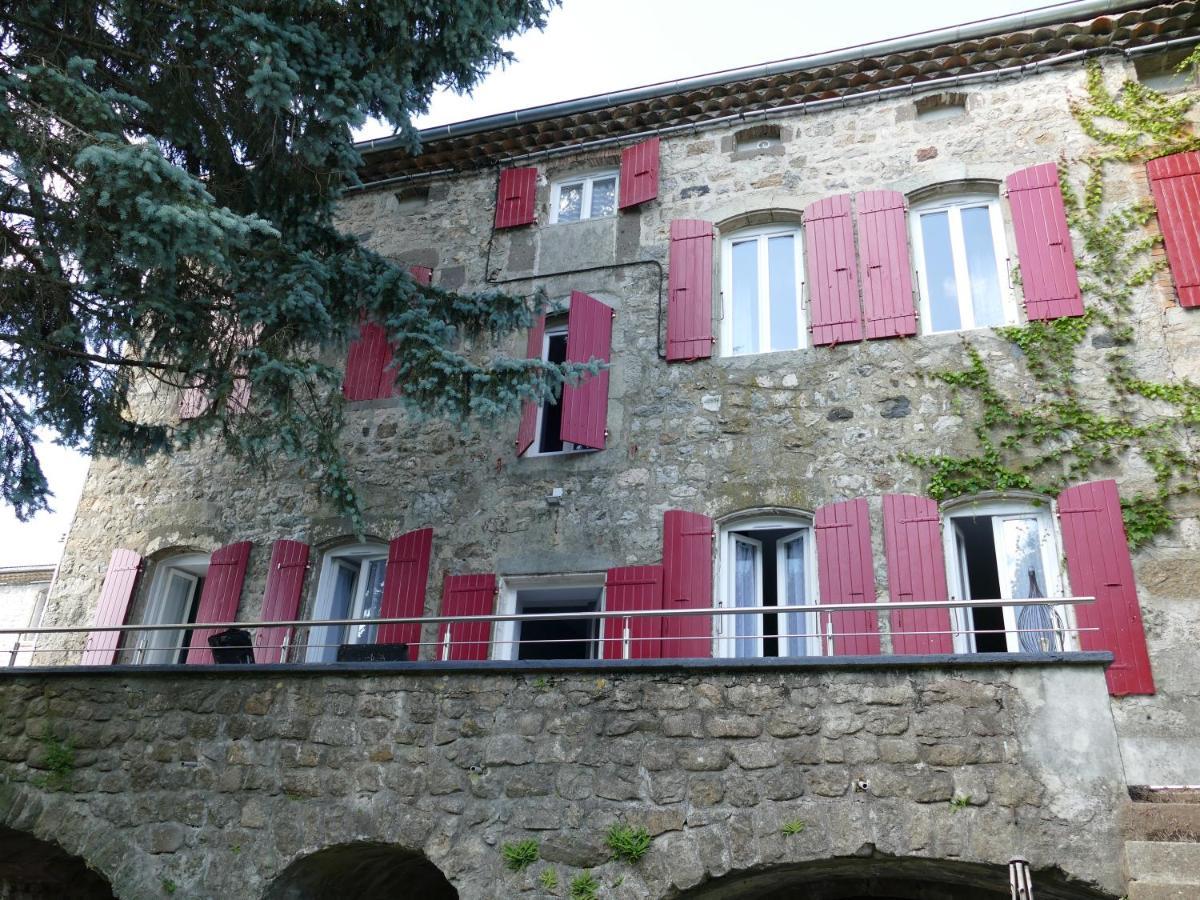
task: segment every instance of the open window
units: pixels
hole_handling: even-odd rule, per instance
[[[186,554],[167,558],[156,564],[150,585],[147,603],[141,624],[189,624],[196,621],[205,578],[208,573],[210,558],[208,554]],[[136,633],[133,644],[132,662],[146,664],[172,664],[184,662],[192,644],[193,630],[155,630]]]
[[[616,214],[618,193],[618,173],[614,169],[566,178],[551,184],[550,224],[574,222],[589,219],[611,217]]]
[[[313,619],[360,619],[380,617],[387,560],[387,546],[372,543],[338,548],[327,553],[322,564]],[[313,628],[310,632],[306,654],[306,662],[329,662],[337,660],[338,647],[343,644],[367,644],[375,642],[378,626],[372,624],[348,625],[344,624]]]
[[[564,660],[597,659],[602,657],[599,638],[601,630],[598,618],[582,616],[574,619],[553,619],[498,623],[492,655],[493,659],[534,660]],[[603,608],[604,574],[573,576],[532,576],[524,578],[506,577],[500,593],[500,614],[595,613]]]
[[[806,325],[801,299],[801,286],[803,278],[802,247],[799,227],[795,225],[775,225],[741,230],[724,239],[722,261],[722,288],[723,306],[721,343],[723,355],[743,355],[795,349],[805,346]]]

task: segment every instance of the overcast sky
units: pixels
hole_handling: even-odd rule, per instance
[[[434,97],[429,114],[416,120],[421,128],[589,95],[835,49],[1035,8],[1036,0],[973,0],[969,3],[940,0],[857,0],[852,4],[784,0],[567,0],[551,13],[547,30],[519,36],[508,45],[518,59],[510,66],[489,76],[470,97],[441,92]],[[42,461],[55,494],[53,513],[40,515],[29,523],[18,523],[7,507],[0,507],[0,566],[56,562],[82,489],[87,461],[54,445],[43,445]],[[364,139],[389,134],[387,127],[374,126],[359,135]]]

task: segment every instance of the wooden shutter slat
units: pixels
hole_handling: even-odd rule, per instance
[[[624,209],[635,206],[656,198],[658,193],[660,158],[660,139],[656,137],[626,148],[621,153],[619,181],[619,208]]]
[[[609,380],[609,370],[605,368],[594,375],[586,376],[578,385],[564,385],[562,392],[562,413],[560,436],[562,440],[595,449],[604,449],[606,441]],[[568,319],[566,358],[568,362],[586,363],[593,359],[610,362],[613,321],[612,308],[582,292],[572,290]]]
[[[273,543],[269,570],[263,600],[262,617],[263,621],[287,621],[297,619],[303,587],[307,572],[310,550],[309,544],[292,540],[278,540]],[[275,663],[284,661],[284,642],[291,637],[292,629],[288,627],[259,629],[254,641],[256,662]]]
[[[821,604],[872,603],[876,601],[868,506],[862,498],[823,506],[816,511],[814,518],[817,548],[819,593]],[[826,634],[826,625],[831,624],[834,632],[833,655],[878,655],[881,651],[877,619],[873,611],[822,613],[822,636]]]
[[[408,268],[409,274],[420,284],[427,286],[431,284],[433,271],[430,267],[414,265]]]
[[[713,521],[706,515],[680,510],[667,510],[664,516],[663,537],[663,609],[671,609],[711,607],[713,598],[712,567]],[[662,657],[667,658],[707,658],[712,656],[712,616],[671,616],[663,620],[662,635]]]
[[[389,550],[381,601],[380,617],[421,617],[424,613],[428,577],[432,548],[433,528],[424,528],[401,535],[389,542]],[[405,643],[417,650],[421,637],[421,625],[417,623],[397,624],[380,625],[377,638],[377,643]],[[417,652],[412,652],[409,659],[417,659]]]
[[[909,495],[884,495],[883,502],[885,549],[890,601],[895,604],[949,600],[938,505],[931,498]],[[905,654],[953,653],[950,612],[945,609],[900,609],[890,613],[893,653]]]
[[[522,413],[516,441],[516,455],[519,457],[525,453],[537,437],[536,432],[538,404],[532,401],[525,401],[522,407]],[[526,359],[542,359],[545,327],[545,315],[539,317],[531,327],[527,339]]]
[[[385,329],[377,323],[369,321],[365,317],[360,323],[359,336],[350,344],[343,384],[343,395],[347,401],[379,400],[384,369],[391,363],[392,354]],[[391,395],[390,386],[386,397]]]
[[[1077,596],[1095,596],[1095,603],[1074,606],[1077,623],[1080,628],[1098,628],[1098,631],[1080,631],[1079,642],[1083,650],[1106,650],[1113,653],[1114,660],[1105,673],[1111,695],[1154,694],[1155,690],[1116,482],[1111,479],[1070,486],[1058,496],[1058,508],[1065,555],[1072,593]]]
[[[219,548],[212,553],[203,587],[195,621],[197,625],[210,622],[233,622],[237,614],[247,565],[252,544],[248,542],[239,542]],[[214,660],[208,642],[208,637],[217,633],[216,629],[197,628],[193,632],[186,658],[186,664],[211,664]]]
[[[142,557],[134,551],[126,549],[115,549],[111,555],[93,621],[95,626],[120,626],[125,624],[129,608],[142,566]],[[122,640],[122,632],[90,632],[81,661],[81,665],[110,665],[114,663]]]
[[[494,610],[497,583],[495,574],[478,575],[448,575],[444,578],[441,615],[491,615]],[[485,660],[489,659],[492,625],[491,621],[443,623],[439,626],[437,658],[442,660],[445,636],[449,627],[451,638],[448,660]]]
[[[1186,308],[1200,307],[1200,151],[1188,151],[1148,161],[1147,170],[1169,265],[1175,285],[1180,305]]]
[[[1027,316],[1031,320],[1050,320],[1067,316],[1082,316],[1084,310],[1057,168],[1054,163],[1046,163],[1017,171],[1007,177],[1006,184],[1016,240]]]
[[[713,225],[709,222],[679,219],[671,222],[668,276],[667,342],[667,358],[669,362],[711,357],[713,344],[712,307]]]
[[[535,208],[537,169],[533,167],[518,167],[502,170],[499,177],[496,207],[495,228],[500,229],[515,227],[530,224],[535,221]]]
[[[818,346],[858,341],[862,339],[862,328],[859,304],[850,195],[846,194],[826,198],[809,205],[803,214],[807,267],[806,277],[809,287],[810,328],[813,345]]]
[[[621,567],[608,570],[605,585],[605,611],[636,611],[661,609],[663,600],[663,565]],[[656,617],[638,617],[630,620],[630,659],[654,659],[662,657],[663,619]],[[618,618],[604,620],[603,630],[604,640],[602,655],[604,659],[623,659],[624,622]]]
[[[904,194],[893,191],[871,191],[857,194],[855,200],[857,216],[866,336],[868,340],[916,334],[916,312],[913,297]]]

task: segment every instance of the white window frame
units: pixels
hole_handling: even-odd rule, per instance
[[[618,210],[620,182],[619,170],[607,169],[598,171],[582,173],[556,180],[551,185],[549,224],[571,224],[596,218],[615,218]],[[612,215],[593,217],[591,213],[592,190],[594,182],[607,179],[612,178],[614,182],[614,211]],[[580,219],[560,222],[558,217],[561,189],[571,186],[582,185]]]
[[[597,610],[602,611],[606,609],[605,572],[544,575],[525,575],[501,576],[498,587],[497,615],[515,615],[517,611],[517,599],[519,591],[534,589],[572,588],[594,588],[598,590]],[[510,621],[494,622],[489,658],[493,660],[516,660],[518,649],[516,638],[518,623]],[[619,645],[614,657],[604,645],[604,631],[603,620],[598,620],[597,631],[597,659],[621,658]]]
[[[913,205],[908,212],[914,264],[918,281],[921,334],[948,334],[988,327],[1002,327],[1018,324],[1018,312],[1011,285],[1010,266],[1011,262],[999,196],[995,194],[975,192],[951,197],[942,197]],[[970,288],[970,281],[961,220],[962,208],[988,206],[999,289],[1004,321],[996,326],[976,326]],[[921,223],[923,214],[947,212],[960,320],[960,328],[933,332],[929,289]]]
[[[808,336],[807,305],[804,301],[805,274],[802,231],[800,224],[777,224],[739,230],[723,237],[721,266],[722,282],[721,350],[723,356],[751,356],[767,353],[806,349]],[[793,240],[796,302],[797,344],[795,348],[771,348],[769,253],[768,248],[769,237],[791,236]],[[754,239],[757,243],[758,299],[758,349],[751,353],[733,353],[733,246]]]
[[[184,620],[173,614],[166,608],[170,582],[177,577],[190,584],[186,605],[188,609],[199,599],[196,593],[201,578],[206,578],[210,560],[209,554],[193,553],[168,557],[156,563],[148,595],[148,602],[139,624],[155,625],[162,624],[183,624]],[[185,631],[181,630],[140,631],[134,645],[133,660],[134,664],[173,664],[177,662]]]
[[[551,400],[547,400],[537,405],[534,435],[534,439],[523,455],[528,458],[557,456],[595,452],[595,448],[588,447],[565,441],[561,450],[542,451],[540,447],[543,425],[544,409]],[[568,323],[565,317],[562,321],[552,326],[548,326],[544,329],[541,356],[541,360],[548,360],[551,336],[566,336],[568,332]],[[562,403],[561,394],[558,403]]]
[[[347,618],[360,618],[366,589],[366,568],[368,563],[380,560],[386,562],[388,555],[388,546],[378,543],[368,543],[343,546],[331,549],[323,555],[316,598],[311,618],[315,620],[331,618],[337,579],[336,574],[340,566],[358,566],[354,595]],[[350,630],[351,626],[311,626],[309,632],[309,642],[305,649],[305,661],[309,663],[331,662],[336,661],[338,645],[344,643],[357,643],[356,635]]]

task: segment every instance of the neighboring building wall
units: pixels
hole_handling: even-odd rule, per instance
[[[0,629],[13,629],[37,625],[51,584],[54,566],[0,568]],[[0,635],[0,667],[14,665],[29,665],[32,659],[33,637],[13,634]]]

